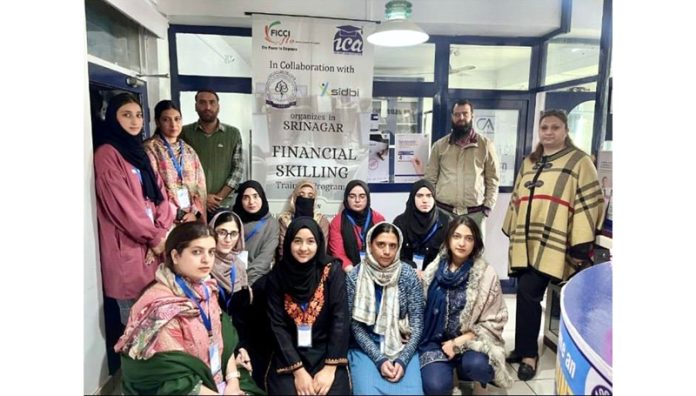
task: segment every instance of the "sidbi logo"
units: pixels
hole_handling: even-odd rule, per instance
[[[290,37],[290,30],[278,28],[273,27],[281,24],[281,21],[275,21],[267,25],[266,25],[264,29],[265,33],[265,40],[268,42],[281,45],[293,42]]]
[[[362,28],[350,25],[345,25],[341,26],[337,26],[338,30],[333,39],[333,45],[334,53],[357,55],[361,55],[363,51],[363,47]]]
[[[355,97],[359,97],[359,89],[343,88],[337,88],[329,89],[329,82],[325,82],[320,85],[321,91],[320,96],[334,96]]]

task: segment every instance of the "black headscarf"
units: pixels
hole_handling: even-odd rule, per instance
[[[401,230],[404,234],[405,239],[412,243],[419,243],[437,221],[438,219],[438,212],[437,205],[433,205],[432,209],[428,213],[424,213],[418,210],[415,203],[416,194],[421,188],[425,187],[431,191],[435,200],[436,194],[434,185],[425,179],[422,179],[414,183],[407,202],[404,217],[406,224],[406,228]]]
[[[335,260],[334,258],[326,255],[323,234],[319,226],[312,218],[306,217],[300,217],[295,219],[289,224],[283,244],[283,253],[282,260],[274,267],[273,271],[280,286],[281,291],[289,294],[296,300],[301,303],[308,302],[318,286],[324,269],[325,265]],[[317,251],[314,257],[307,263],[300,263],[292,256],[291,249],[291,243],[298,232],[303,228],[307,228],[314,236],[317,246]]]
[[[164,199],[157,185],[156,177],[148,157],[145,152],[141,136],[142,130],[138,135],[134,136],[128,133],[120,124],[117,119],[117,110],[125,104],[132,102],[139,104],[136,97],[128,93],[121,93],[111,98],[108,105],[102,132],[102,138],[99,144],[109,144],[115,148],[124,159],[132,165],[140,170],[141,177],[144,196],[149,199],[157,205]]]
[[[343,245],[346,255],[351,261],[355,265],[360,262],[360,256],[357,241],[352,223],[347,217],[349,214],[357,226],[362,227],[362,232],[365,236],[368,230],[375,224],[374,218],[371,218],[369,226],[363,227],[371,207],[370,192],[368,186],[364,181],[358,180],[353,180],[348,183],[344,192],[344,198],[343,202],[344,210],[342,211],[341,228],[341,233],[343,241]],[[357,186],[362,187],[367,195],[367,204],[365,208],[362,212],[357,212],[349,208],[348,200],[348,196],[351,190]],[[365,248],[363,243],[363,250]]]
[[[244,224],[254,221],[257,221],[264,217],[269,211],[269,205],[265,193],[261,184],[254,180],[249,180],[239,185],[237,191],[238,191],[235,202],[232,209],[240,218]],[[257,192],[262,201],[262,207],[255,213],[250,213],[245,210],[242,204],[243,195],[247,188],[252,188]]]

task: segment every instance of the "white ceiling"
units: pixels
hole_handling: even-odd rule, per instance
[[[430,35],[460,35],[530,37],[542,36],[558,28],[560,24],[561,8],[562,0],[412,0],[412,20],[420,25]],[[245,12],[257,12],[373,20],[383,20],[386,0],[313,0],[293,1],[269,0],[156,0],[156,7],[173,24],[251,27],[251,16],[245,16]],[[601,0],[575,0],[576,3],[601,3]],[[580,9],[586,5],[577,4]]]

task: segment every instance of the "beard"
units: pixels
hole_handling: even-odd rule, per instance
[[[200,120],[201,120],[206,123],[210,123],[215,121],[216,119],[217,121],[217,113],[211,112],[205,113],[207,112],[200,112],[199,115]]]
[[[453,141],[456,141],[467,136],[470,133],[473,126],[473,120],[469,122],[457,125],[458,124],[453,124],[452,129],[452,133]]]

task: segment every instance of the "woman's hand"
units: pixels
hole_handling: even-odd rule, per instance
[[[293,372],[294,378],[294,384],[298,395],[310,395],[314,394],[313,384],[313,380],[305,368],[301,368]]]
[[[393,363],[394,371],[394,376],[390,379],[386,379],[389,381],[394,383],[400,381],[404,374],[404,369],[401,365],[397,363]]]
[[[388,380],[389,380],[393,378],[395,374],[395,370],[394,365],[391,361],[387,360],[380,367],[380,372],[383,377]]]
[[[181,220],[180,223],[183,223],[197,221],[197,219],[196,215],[190,212],[184,215]]]
[[[161,255],[164,251],[165,247],[166,237],[164,239],[163,237],[159,244],[154,247],[151,248],[154,254],[159,255]]]
[[[244,348],[240,348],[236,358],[236,365],[244,368],[250,372],[252,372],[252,366],[250,360],[249,354],[248,353]]]
[[[231,380],[227,380],[225,389],[223,393],[225,395],[245,395],[246,393],[240,389],[239,380],[237,379],[229,379]]]
[[[335,377],[336,366],[332,365],[325,365],[315,376],[313,382],[313,386],[315,394],[320,395],[326,395],[330,389]]]
[[[453,349],[454,347],[454,341],[452,340],[448,340],[443,343],[442,344],[442,350],[449,360],[450,360],[455,357],[455,353]]]

